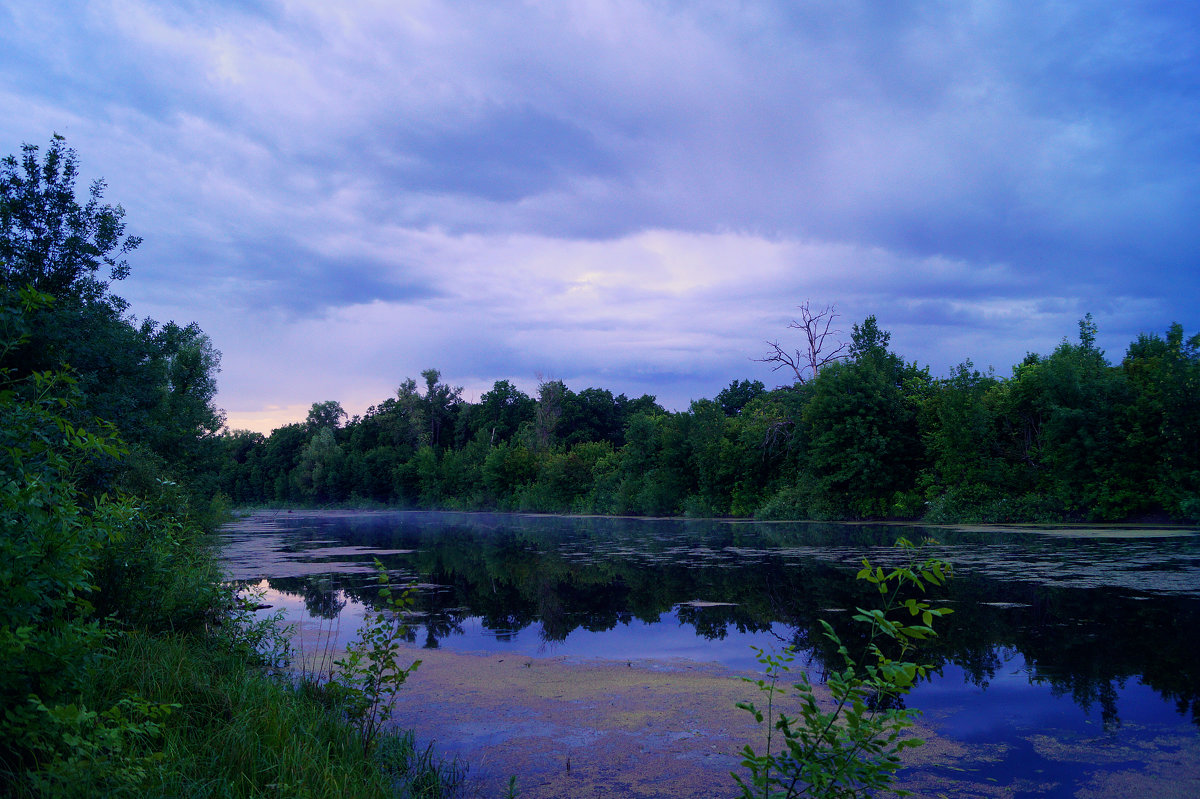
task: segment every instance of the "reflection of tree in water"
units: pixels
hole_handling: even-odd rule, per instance
[[[281,593],[301,598],[308,613],[312,616],[329,620],[336,618],[346,605],[346,597],[336,585],[348,576],[325,574],[271,579],[269,583],[272,589]]]
[[[878,563],[901,556],[889,547],[896,535],[894,528],[836,525],[738,525],[683,521],[657,523],[629,520],[539,519],[512,526],[510,517],[488,517],[447,525],[444,518],[431,515],[411,524],[364,524],[362,544],[416,551],[393,561],[443,588],[417,596],[427,647],[461,631],[464,617],[479,616],[487,629],[515,633],[539,622],[544,642],[562,641],[575,629],[603,631],[636,619],[654,623],[685,601],[697,599],[733,603],[734,607],[678,607],[678,618],[706,640],[723,641],[733,629],[758,633],[778,624],[791,630],[785,637],[810,659],[807,668],[817,677],[842,662],[818,623],[826,619],[854,652],[863,644],[863,626],[851,619],[854,607],[872,607],[874,588],[853,579],[864,550]],[[1031,681],[1044,683],[1086,709],[1097,706],[1106,724],[1119,723],[1115,698],[1129,676],[1138,676],[1200,724],[1200,664],[1191,652],[1192,631],[1200,622],[1200,599],[1179,595],[1128,597],[1115,589],[1062,587],[960,574],[945,597],[955,611],[938,625],[939,635],[919,654],[923,662],[961,667],[967,681],[985,689],[1008,660],[1019,656],[1028,665]],[[360,596],[359,588],[347,585],[347,594]],[[324,598],[316,591],[313,603],[319,608]],[[369,585],[361,599],[372,604]]]
[[[468,615],[463,609],[456,611],[447,611],[435,614],[427,613],[421,620],[425,628],[425,640],[423,644],[423,648],[434,649],[439,648],[440,641],[454,635],[459,635],[463,634],[462,620]]]
[[[346,602],[340,591],[336,590],[329,576],[319,576],[311,578],[306,578],[302,584],[302,595],[305,606],[310,615],[325,619],[333,620],[344,609]]]
[[[693,626],[697,634],[707,640],[722,640],[726,638],[729,630],[735,623],[735,616],[736,608],[732,606],[714,606],[708,607],[685,604],[679,606],[676,612],[681,623]]]

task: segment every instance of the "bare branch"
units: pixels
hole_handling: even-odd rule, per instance
[[[782,349],[777,341],[773,342],[767,342],[773,351],[762,358],[754,359],[756,361],[773,364],[772,371],[778,371],[786,366],[794,372],[797,382],[804,382],[801,366],[803,362],[800,352],[796,351],[793,355]]]
[[[765,342],[773,349],[763,357],[754,360],[771,364],[773,372],[788,366],[794,374],[797,383],[803,384],[815,378],[821,368],[843,358],[848,345],[844,342],[838,342],[836,348],[826,352],[827,341],[840,335],[842,331],[833,329],[832,324],[838,315],[835,306],[829,305],[815,313],[807,301],[799,306],[800,316],[789,323],[788,328],[803,331],[807,346],[807,352],[796,351],[792,354],[782,348],[778,342]]]

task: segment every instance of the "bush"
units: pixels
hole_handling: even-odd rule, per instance
[[[797,486],[788,486],[781,489],[758,508],[754,515],[761,520],[799,520],[808,518],[808,508],[807,493]]]

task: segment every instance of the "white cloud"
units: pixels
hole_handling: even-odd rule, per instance
[[[300,408],[302,398],[340,400],[354,413],[389,396],[402,379],[434,365],[450,383],[468,383],[476,395],[498,379],[512,379],[531,388],[538,372],[565,380],[576,389],[594,385],[635,393],[657,374],[692,386],[682,394],[667,385],[656,391],[669,405],[682,408],[689,399],[712,395],[731,379],[753,375],[773,382],[767,368],[750,360],[763,354],[765,339],[787,340],[786,324],[800,301],[839,304],[844,339],[851,325],[872,312],[897,333],[893,343],[902,354],[919,361],[944,360],[943,368],[969,356],[982,363],[996,353],[1009,356],[998,364],[1003,370],[1024,355],[1023,343],[1061,319],[1061,313],[1042,313],[1037,300],[1014,291],[1008,270],[999,266],[977,273],[968,264],[939,259],[912,259],[874,248],[765,238],[741,233],[695,234],[655,230],[607,241],[579,241],[530,236],[452,235],[438,231],[395,233],[395,241],[437,282],[438,296],[411,302],[375,301],[336,308],[319,317],[246,320],[264,357],[227,365],[223,383],[246,403],[228,408],[231,418],[243,419],[260,404],[281,399]],[[971,336],[955,336],[959,326],[995,333],[995,347],[970,350]],[[956,284],[962,291],[954,301],[941,300],[938,292]],[[965,346],[947,359],[942,354],[949,338]],[[904,285],[914,299],[894,302]],[[1056,329],[1050,345],[1065,331]]]

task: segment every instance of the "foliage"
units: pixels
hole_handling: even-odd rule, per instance
[[[364,753],[368,754],[375,748],[381,728],[390,715],[394,699],[408,678],[422,663],[419,659],[402,668],[398,663],[407,631],[403,616],[413,603],[413,587],[406,588],[399,596],[394,596],[389,584],[389,577],[381,562],[376,558],[377,581],[379,585],[378,598],[383,606],[363,623],[354,642],[347,649],[346,657],[334,662],[336,669],[332,680],[342,705],[358,729]]]
[[[1133,402],[1118,412],[1125,434],[1123,457],[1125,477],[1141,476],[1150,483],[1131,486],[1144,504],[1162,507],[1171,517],[1200,521],[1200,400],[1200,333],[1185,338],[1182,325],[1172,324],[1164,337],[1143,334],[1131,344],[1120,368],[1131,390]]]
[[[130,452],[126,458],[95,458],[81,484],[89,493],[139,492],[148,485],[147,474],[185,482],[193,499],[213,496],[219,464],[213,442],[225,419],[213,405],[220,355],[200,327],[126,317],[127,302],[109,292],[110,281],[123,279],[130,272],[126,256],[139,246],[141,239],[126,235],[123,209],[103,203],[104,181],[94,183],[86,200],[76,199],[77,157],[57,134],[45,152],[26,144],[20,159],[11,156],[0,162],[0,304],[21,318],[21,345],[4,347],[0,360],[9,380],[23,380],[37,373],[69,373],[77,394],[70,405],[59,411],[74,427],[96,429],[96,419],[118,426]],[[23,291],[34,291],[48,300],[19,308],[18,298]]]
[[[134,629],[196,629],[212,616],[219,598],[216,567],[195,524],[188,517],[187,498],[165,482],[157,495],[140,497],[91,495],[84,488],[97,460],[117,460],[127,451],[110,426],[99,424],[94,433],[67,418],[82,400],[74,380],[66,373],[35,372],[17,379],[5,368],[0,391],[0,594],[6,598],[0,613],[0,764],[1,776],[29,790],[98,792],[137,795],[155,760],[141,750],[156,737],[170,706],[127,695],[95,707],[79,702],[90,674],[111,662],[110,646]],[[24,314],[50,304],[47,296],[27,290],[5,305],[4,352],[23,345]]]
[[[926,585],[942,586],[951,573],[949,564],[933,558],[888,570],[873,566],[864,558],[857,578],[877,586],[882,606],[870,609],[858,608],[853,618],[867,627],[865,651],[854,656],[828,622],[820,621],[826,635],[842,660],[826,679],[831,704],[823,704],[805,672],[791,688],[797,715],[790,715],[779,707],[789,692],[777,684],[789,671],[796,652],[791,646],[779,655],[756,649],[757,659],[765,668],[765,677],[757,680],[746,678],[766,697],[764,709],[751,702],[737,704],[767,726],[765,746],[761,754],[747,744],[742,764],[749,772],[748,779],[733,773],[745,799],[784,797],[855,797],[891,786],[903,750],[921,745],[921,740],[903,735],[916,713],[899,701],[931,667],[908,659],[919,643],[933,636],[932,621],[951,612],[913,596],[902,596],[908,590],[924,593]],[[901,539],[900,545],[910,549],[911,544]]]
[[[87,302],[105,299],[108,282],[96,274],[104,267],[110,281],[126,278],[130,269],[124,256],[138,247],[142,239],[124,234],[123,208],[102,203],[105,184],[101,179],[91,185],[87,203],[81,206],[74,197],[78,168],[76,152],[67,146],[64,138],[56,134],[42,157],[36,145],[24,144],[21,159],[11,155],[0,161],[0,288],[12,291],[27,287],[64,299],[70,298]],[[109,301],[119,310],[123,310],[124,302],[109,296]]]
[[[7,796],[329,796],[447,796],[461,780],[461,770],[436,763],[407,736],[373,731],[371,756],[348,734],[344,715],[331,712],[262,667],[277,664],[281,630],[271,621],[247,624],[248,612],[223,588],[208,533],[227,502],[218,491],[225,453],[234,452],[248,473],[238,475],[242,496],[298,490],[275,465],[291,467],[308,442],[303,426],[296,437],[217,436],[224,419],[213,405],[220,355],[197,326],[125,318],[126,302],[108,293],[108,281],[126,277],[128,255],[141,241],[124,233],[123,209],[102,203],[104,182],[95,183],[85,204],[75,200],[76,155],[57,135],[43,157],[33,145],[0,162],[0,598],[0,792]],[[310,461],[341,478],[340,462],[319,447],[309,449]],[[360,671],[385,688],[396,680],[363,660]]]
[[[862,326],[855,325],[850,360],[826,366],[813,384],[812,398],[803,409],[803,421],[809,437],[806,465],[812,491],[809,509],[831,518],[901,518],[908,501],[905,494],[915,490],[917,475],[925,460],[918,427],[918,399],[924,394],[930,378],[926,372],[904,362],[886,348],[890,335],[878,329],[874,317],[868,317]]]
[[[108,660],[88,675],[80,706],[96,707],[118,705],[127,696],[141,697],[150,710],[166,710],[151,718],[131,707],[124,712],[145,729],[148,721],[157,728],[123,736],[120,752],[110,748],[106,761],[96,758],[73,771],[61,770],[49,775],[60,796],[192,797],[245,797],[280,796],[377,798],[399,796],[435,798],[454,795],[464,776],[460,765],[438,761],[428,749],[419,748],[410,733],[382,731],[374,751],[367,757],[341,712],[316,701],[299,686],[262,670],[261,635],[272,636],[270,623],[249,622],[241,612],[210,632],[154,634],[134,633],[115,639]],[[132,771],[137,781],[120,782],[113,778],[109,765]],[[74,781],[69,783],[59,777],[69,774]]]
[[[765,384],[758,380],[733,380],[727,387],[717,394],[714,400],[727,416],[737,416],[749,402],[766,394]]]

